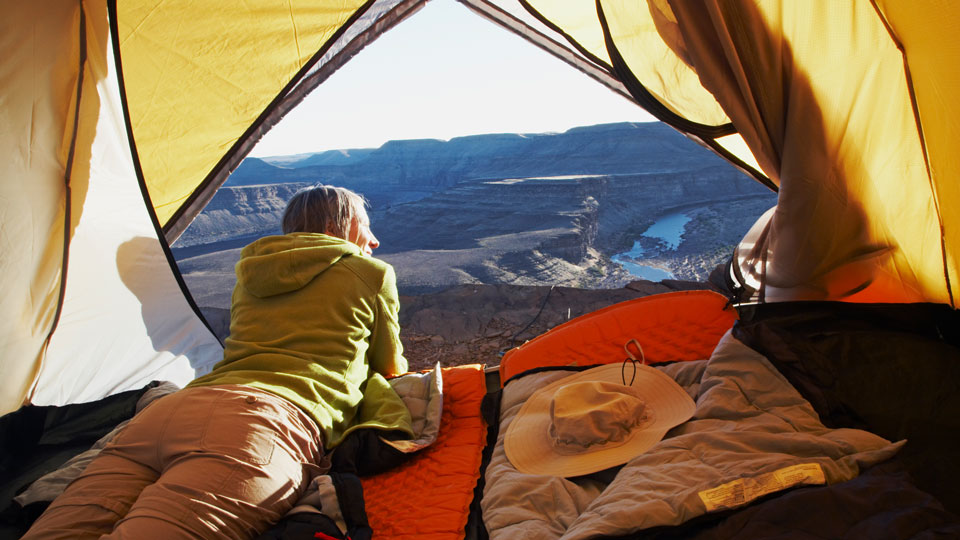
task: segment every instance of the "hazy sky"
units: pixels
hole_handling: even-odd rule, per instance
[[[651,121],[655,119],[637,106],[540,49],[479,16],[453,0],[432,0],[421,10],[376,40],[326,81],[264,137],[250,155],[264,157],[337,149],[378,147],[387,140],[426,138],[446,139],[464,135],[513,132],[558,132],[576,126],[623,121]]]

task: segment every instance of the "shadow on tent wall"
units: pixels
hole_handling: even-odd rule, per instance
[[[166,257],[157,238],[138,236],[121,244],[117,249],[116,260],[118,273],[123,283],[140,302],[142,319],[153,348],[156,352],[168,352],[176,356],[186,355],[190,343],[168,338],[177,338],[167,332],[162,335],[158,333],[177,321],[170,321],[170,314],[180,312],[193,315],[193,311],[188,308],[178,310],[170,309],[170,303],[182,298],[179,288],[173,291],[159,290],[153,276],[158,272],[164,272],[169,268]],[[188,356],[191,367],[198,370],[209,366],[199,364]]]

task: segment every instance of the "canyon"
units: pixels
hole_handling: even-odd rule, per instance
[[[515,303],[507,297],[494,302],[490,290],[524,299],[543,294],[544,287],[574,291],[580,305],[591,306],[640,294],[687,288],[702,288],[757,217],[776,203],[776,195],[720,158],[660,123],[622,123],[576,128],[560,134],[494,134],[439,140],[391,141],[377,149],[337,150],[309,155],[246,159],[172,248],[186,283],[213,326],[225,326],[234,279],[233,267],[243,246],[259,236],[279,233],[279,222],[286,200],[298,190],[318,182],[344,186],[362,193],[370,203],[371,226],[382,245],[374,254],[395,266],[401,295],[406,299],[400,313],[415,336],[421,312],[432,313],[424,298],[443,305],[443,295],[484,298],[489,307],[475,306],[471,311],[486,322],[464,326],[447,315],[448,324],[479,332],[495,341],[511,331],[493,306]],[[642,282],[610,258],[631,248],[636,240],[643,244],[646,263],[671,271],[675,279],[656,283]],[[678,211],[689,217],[678,247],[642,235],[659,218]],[[407,345],[424,347],[445,339],[462,344],[478,336],[443,337],[444,331],[436,328],[425,338]]]

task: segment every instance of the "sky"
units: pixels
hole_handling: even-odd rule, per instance
[[[624,121],[655,121],[643,109],[521,38],[470,11],[454,0],[431,0],[424,8],[377,39],[317,88],[304,101],[263,137],[250,155],[256,157],[281,156],[337,149],[376,148],[388,140],[429,138],[446,140],[459,136],[489,133],[525,133],[562,132],[572,127]]]

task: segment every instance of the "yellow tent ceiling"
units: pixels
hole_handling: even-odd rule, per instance
[[[208,173],[275,98],[315,56],[369,1],[357,0],[330,2],[276,0],[247,3],[174,0],[162,2],[122,1],[117,4],[117,27],[129,114],[141,166],[158,219],[165,225]]]
[[[894,40],[903,52],[905,73],[915,101],[916,123],[928,160],[930,188],[940,221],[946,272],[951,283],[956,284],[960,267],[960,213],[953,210],[960,205],[960,156],[956,146],[960,140],[960,105],[957,98],[960,94],[960,3],[929,0],[906,2],[879,0],[877,4]]]
[[[756,1],[603,0],[580,4],[559,0],[527,0],[523,3],[541,20],[560,31],[568,42],[608,65],[647,109],[747,169],[760,168],[758,179],[780,187],[779,208],[756,230],[757,244],[742,254],[744,267],[762,279],[764,300],[933,301],[954,304],[952,285],[957,276],[956,245],[957,217],[944,210],[958,203],[957,153],[949,150],[958,140],[956,92],[959,79],[957,55],[960,8],[956,3],[853,2],[760,0]],[[729,120],[735,133],[713,132]]]
[[[744,262],[765,277],[767,299],[837,299],[953,302],[951,283],[957,275],[955,218],[943,212],[960,194],[953,177],[960,171],[950,147],[958,133],[954,97],[957,85],[956,4],[930,1],[905,7],[901,2],[764,1],[601,1],[527,0],[520,4],[555,33],[552,37],[602,75],[622,83],[637,102],[668,123],[711,148],[771,187],[780,187],[781,203],[766,226],[769,231]],[[235,148],[252,124],[305,73],[314,59],[374,2],[259,2],[249,5],[185,2],[121,2],[118,7],[118,32],[129,115],[140,164],[159,221],[168,229],[193,217],[177,213]],[[497,1],[462,0],[466,5],[487,9]],[[524,23],[509,19],[496,21],[518,31]]]
[[[219,346],[200,325],[174,271],[158,272],[170,259],[155,227],[161,224],[169,237],[186,226],[257,138],[308,92],[365,45],[421,6],[425,0],[194,2],[183,0],[87,0],[69,4],[12,4],[0,27],[7,52],[0,75],[4,89],[0,136],[7,157],[0,201],[4,297],[0,339],[9,360],[0,365],[3,409],[10,410],[31,393],[49,402],[85,400],[165,372],[187,376],[200,360],[215,357]],[[960,3],[939,0],[895,1],[774,0],[520,1],[537,25],[529,24],[498,7],[514,0],[460,0],[463,4],[560,57],[721,155],[779,192],[779,202],[738,253],[742,271],[757,277],[765,300],[830,300],[943,303],[954,306],[960,261],[959,154],[960,127]],[[98,386],[69,375],[73,356],[104,359],[86,371],[111,375]],[[141,179],[153,209],[142,207]]]

